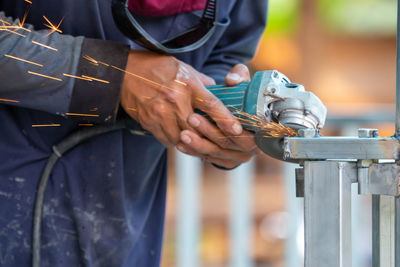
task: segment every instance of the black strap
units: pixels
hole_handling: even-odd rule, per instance
[[[217,23],[217,0],[207,0],[206,8],[198,25],[186,32],[176,37],[160,42],[154,39],[139,23],[128,9],[128,0],[112,0],[112,14],[117,25],[121,32],[134,41],[148,49],[159,53],[168,54],[180,53],[192,51],[198,48],[208,41],[215,31]]]

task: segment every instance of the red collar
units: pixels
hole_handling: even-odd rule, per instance
[[[145,16],[150,16],[155,17],[172,15],[187,12],[199,10],[204,10],[207,0],[129,0],[128,7],[131,12],[138,15]]]

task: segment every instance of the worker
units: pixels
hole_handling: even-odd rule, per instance
[[[76,131],[92,127],[110,127],[129,115],[137,125],[151,134],[142,136],[129,129],[122,129],[102,134],[85,141],[60,157],[52,170],[44,196],[40,254],[42,266],[159,266],[160,262],[166,199],[167,148],[175,147],[185,153],[202,158],[220,168],[230,169],[250,159],[256,152],[252,135],[243,130],[238,120],[204,87],[215,83],[233,85],[249,80],[249,71],[243,63],[251,59],[265,26],[267,6],[266,0],[219,0],[215,25],[209,39],[195,50],[171,55],[149,51],[131,40],[120,31],[113,19],[109,0],[24,0],[0,0],[0,257],[0,266],[31,266],[33,209],[40,177],[54,146]],[[130,0],[130,11],[154,38],[165,39],[178,35],[199,22],[207,3],[203,0]],[[214,120],[215,125],[203,116],[195,114],[193,110],[202,110]]]

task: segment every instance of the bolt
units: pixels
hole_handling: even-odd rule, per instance
[[[304,129],[299,129],[298,131],[298,135],[301,137],[306,137],[310,138],[315,137],[317,133],[316,129],[310,128],[302,128]]]
[[[378,131],[377,129],[367,128],[361,128],[359,129],[358,130],[358,137],[361,138],[374,138],[378,137]]]
[[[273,73],[273,77],[276,78],[280,77],[279,76],[277,72],[275,70]]]
[[[276,88],[271,88],[270,91],[272,94],[276,93]]]

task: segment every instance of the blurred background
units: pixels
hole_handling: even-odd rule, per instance
[[[285,74],[294,82],[302,84],[321,98],[328,108],[328,121],[322,133],[326,135],[357,135],[357,129],[361,127],[379,128],[379,136],[391,136],[394,132],[395,70],[396,29],[396,0],[270,0],[268,27],[261,40],[256,57],[248,64],[252,71],[276,69]],[[194,159],[170,150],[168,196],[162,266],[206,267],[239,266],[287,266],[291,267],[302,266],[303,257],[302,222],[302,199],[295,199],[294,178],[294,164],[286,164],[262,155],[246,165],[232,172],[221,171]],[[370,227],[370,198],[353,194],[353,266],[370,267],[371,248]]]

